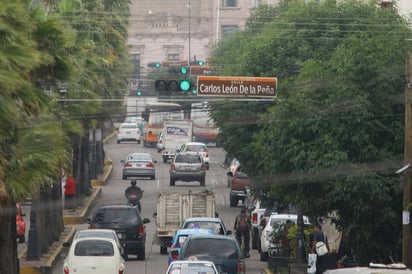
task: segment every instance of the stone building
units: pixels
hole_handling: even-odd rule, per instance
[[[135,70],[135,78],[146,78],[149,63],[158,62],[179,62],[186,63],[200,61],[207,61],[213,48],[219,40],[243,27],[250,14],[251,9],[261,4],[276,4],[281,0],[161,0],[132,0],[128,43],[132,60],[139,68]]]

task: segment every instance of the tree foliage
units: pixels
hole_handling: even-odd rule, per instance
[[[408,42],[411,32],[407,21],[391,9],[383,9],[356,1],[339,2],[333,1],[282,4],[275,7],[264,7],[253,15],[245,30],[222,42],[214,53],[214,64],[222,64],[225,75],[278,76],[278,96],[268,110],[262,108],[254,114],[257,119],[253,133],[245,128],[235,131],[221,126],[224,139],[238,141],[228,147],[247,148],[249,155],[229,149],[245,164],[248,174],[253,176],[255,193],[262,189],[270,189],[265,198],[272,203],[287,205],[291,203],[303,209],[305,214],[314,217],[324,216],[330,213],[337,213],[339,217],[334,220],[345,233],[347,243],[363,264],[375,259],[388,260],[388,255],[399,250],[401,229],[402,190],[399,186],[399,177],[393,172],[402,165],[404,108],[403,104],[405,55],[410,48]],[[239,40],[248,40],[240,44],[241,49],[234,47]],[[237,136],[251,136],[246,142]],[[385,240],[386,232],[395,236]]]
[[[87,168],[89,154],[82,150],[81,168],[73,164],[72,153],[87,146],[88,138],[88,129],[102,126],[101,120],[110,118],[112,113],[119,113],[122,102],[111,103],[100,99],[117,99],[125,94],[130,67],[126,45],[129,9],[130,1],[119,0],[95,1],[53,1],[44,6],[42,1],[15,0],[17,1],[3,1],[0,7],[0,97],[0,199],[0,273],[19,273],[16,268],[17,248],[15,238],[15,202],[20,202],[30,198],[38,202],[37,223],[39,234],[39,245],[41,252],[45,252],[52,241],[57,239],[63,227],[63,217],[60,184],[62,169],[71,171],[72,165],[80,171],[81,182],[91,181]],[[67,101],[61,101],[62,90]],[[58,85],[65,83],[64,89]]]

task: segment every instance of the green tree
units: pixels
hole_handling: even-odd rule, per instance
[[[0,234],[0,272],[18,273],[16,260],[17,254],[15,220],[15,203],[40,194],[42,188],[51,188],[55,185],[52,183],[60,173],[61,167],[67,164],[68,154],[66,148],[66,139],[55,119],[43,114],[48,112],[48,105],[52,98],[32,83],[32,72],[49,61],[38,48],[37,42],[33,35],[45,21],[44,12],[38,9],[27,9],[26,1],[15,1],[2,4],[0,8],[1,17],[0,21],[2,36],[0,51],[1,58],[0,65],[0,110],[1,114],[0,123],[0,220],[2,224]]]
[[[217,54],[225,63],[235,50],[240,55],[234,59],[242,64],[232,64],[230,73],[239,75],[247,64],[254,76],[277,76],[279,80],[278,97],[267,113],[260,112],[257,132],[253,134],[252,143],[236,143],[238,147],[249,147],[254,156],[248,159],[259,159],[247,168],[247,172],[254,177],[255,189],[270,188],[269,199],[282,205],[293,204],[304,209],[304,213],[313,217],[324,216],[331,212],[336,212],[340,218],[335,220],[339,228],[344,230],[350,246],[363,263],[367,263],[372,259],[389,259],[388,255],[400,247],[401,193],[399,178],[392,173],[401,165],[403,149],[403,93],[404,85],[403,72],[405,56],[409,47],[407,39],[412,34],[406,21],[391,9],[382,9],[355,1],[323,1],[280,5],[275,9],[273,18],[270,22],[262,24],[267,18],[253,17],[259,28],[252,31],[247,29],[241,34],[250,43],[241,45],[246,48],[240,52],[228,47],[224,52],[217,50]],[[390,233],[395,236],[389,240],[383,237]],[[231,43],[224,40],[222,47]],[[221,133],[232,136],[229,131]],[[240,161],[249,161],[241,157]],[[235,42],[238,36],[233,36]]]

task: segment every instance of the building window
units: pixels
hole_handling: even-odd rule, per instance
[[[223,7],[237,7],[237,0],[224,0],[223,3]]]
[[[237,25],[222,25],[222,38],[226,38],[230,36],[236,32],[239,28]]]
[[[261,0],[250,0],[252,1],[251,4],[253,8],[256,8],[260,6],[261,4]]]
[[[168,61],[179,61],[180,59],[180,55],[177,53],[169,53],[168,56]]]

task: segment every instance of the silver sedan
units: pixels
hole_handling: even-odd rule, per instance
[[[150,177],[150,179],[154,180],[156,176],[155,175],[155,164],[157,161],[152,159],[151,155],[147,153],[131,153],[127,155],[126,160],[121,160],[122,166],[122,179],[125,180],[129,177]]]

